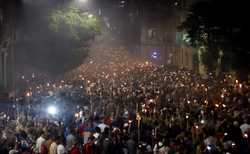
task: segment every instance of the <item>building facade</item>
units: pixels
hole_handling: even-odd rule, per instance
[[[14,52],[15,32],[15,19],[16,4],[17,0],[10,0],[6,1],[2,0],[0,6],[0,92],[1,96],[4,96],[9,95],[9,96],[13,95],[14,87],[15,86],[14,79]]]
[[[193,49],[189,46],[185,44],[178,40],[178,38],[182,38],[182,33],[178,32],[177,28],[181,23],[185,19],[186,11],[191,4],[191,1],[183,0],[173,1],[169,4],[169,6],[163,16],[161,12],[151,12],[145,11],[143,14],[143,21],[141,35],[141,56],[157,64],[165,64],[178,67],[178,68],[192,70],[193,68]]]

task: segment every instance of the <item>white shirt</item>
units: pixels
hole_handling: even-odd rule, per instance
[[[66,150],[64,146],[61,144],[60,143],[57,147],[57,154],[66,154]]]
[[[250,130],[250,125],[245,123],[241,125],[240,128],[242,132],[243,133],[249,132],[247,131]]]
[[[57,154],[57,146],[56,142],[54,142],[50,145],[49,154]]]
[[[36,140],[36,148],[38,153],[41,153],[42,144],[44,144],[46,140],[41,136]]]
[[[66,138],[66,147],[69,152],[75,143],[76,138],[75,137],[73,134],[69,134]]]
[[[19,152],[16,150],[11,150],[10,149],[9,154],[15,154]]]
[[[94,133],[93,135],[97,140],[99,138],[100,134],[98,133]]]
[[[101,130],[102,134],[104,132],[105,128],[109,128],[109,126],[103,123],[99,124],[98,126]]]
[[[211,145],[216,145],[217,139],[215,137],[211,136],[210,136],[204,140],[204,142],[206,146]]]

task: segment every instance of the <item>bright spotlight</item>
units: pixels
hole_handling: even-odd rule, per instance
[[[54,106],[49,106],[47,110],[48,113],[52,115],[54,115],[58,113],[58,111],[56,107]]]

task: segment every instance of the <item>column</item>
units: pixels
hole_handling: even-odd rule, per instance
[[[5,52],[3,52],[3,57],[2,58],[3,60],[2,65],[3,79],[3,84],[4,88],[7,88],[7,65],[6,67],[7,63],[7,53]]]
[[[2,59],[3,55],[1,51],[0,52],[0,86],[4,85],[3,84],[3,57]]]

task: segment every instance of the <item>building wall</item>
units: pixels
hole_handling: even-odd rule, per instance
[[[14,0],[10,0],[6,1],[1,1],[0,8],[0,59],[0,93],[12,93],[14,89],[14,52],[15,32],[15,11],[16,1]]]
[[[180,6],[172,8],[169,8],[168,16],[157,20],[159,22],[155,22],[151,19],[155,17],[159,17],[161,15],[152,13],[152,12],[148,14],[144,14],[144,21],[142,25],[141,40],[141,56],[157,64],[165,64],[175,66],[181,69],[185,69],[192,70],[193,68],[193,49],[185,44],[177,42],[177,37],[179,33],[176,29],[185,18],[186,10],[190,4],[190,0],[189,3],[186,3],[185,0],[179,0]],[[158,59],[152,58],[152,53],[154,49],[158,49],[159,53]],[[155,31],[155,35],[151,38],[150,35],[151,31]]]
[[[176,49],[176,55],[175,53],[176,58],[176,62],[175,64],[178,68],[183,69],[192,70],[193,68],[193,48],[191,47],[186,46],[182,45]]]

